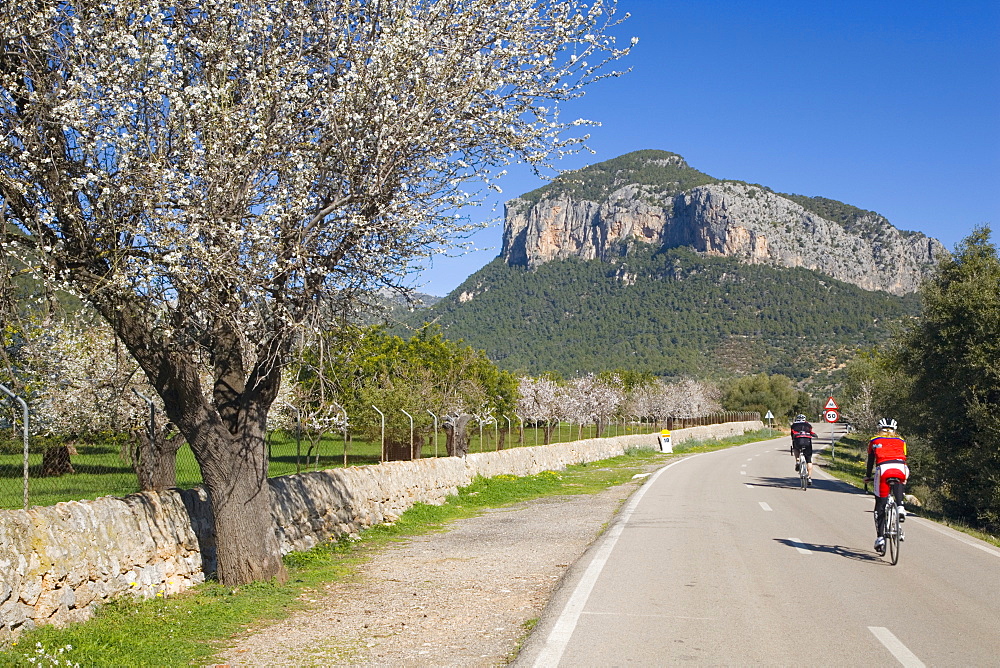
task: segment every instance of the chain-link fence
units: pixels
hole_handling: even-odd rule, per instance
[[[112,434],[102,438],[68,442],[36,437],[28,438],[26,458],[21,416],[6,409],[0,413],[0,508],[21,508],[29,505],[50,505],[61,501],[91,499],[106,495],[123,496],[140,490],[138,456],[141,434]],[[383,460],[386,449],[383,442],[360,439],[344,431],[320,435],[277,431],[268,435],[267,443],[270,477],[336,467],[376,464]],[[489,451],[506,448],[560,443],[597,436],[595,424],[573,424],[558,419],[526,421],[516,416],[504,417],[500,420],[473,424],[469,429],[469,453]],[[628,416],[604,425],[602,436],[658,432],[661,428],[676,429],[706,424],[759,419],[758,413],[732,412],[698,416],[674,417],[663,422]],[[191,448],[183,443],[173,457],[173,478],[165,485],[186,488],[201,484],[201,474]],[[446,455],[442,428],[423,430],[415,436],[414,456],[423,458]]]

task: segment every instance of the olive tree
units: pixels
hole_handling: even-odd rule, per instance
[[[744,411],[755,411],[763,414],[770,410],[777,417],[789,416],[801,400],[790,378],[779,374],[769,375],[763,373],[736,378],[725,385],[720,403],[725,410]]]
[[[615,3],[526,0],[250,0],[234,3],[206,0],[27,0],[0,7],[0,197],[3,201],[3,253],[28,258],[38,278],[81,296],[110,324],[164,402],[166,413],[191,445],[202,471],[214,514],[220,581],[230,584],[284,576],[266,481],[265,428],[293,340],[335,314],[343,314],[378,287],[404,287],[415,262],[452,244],[471,228],[453,212],[475,198],[464,186],[473,176],[489,184],[513,160],[547,169],[552,159],[583,144],[559,114],[561,102],[581,95],[588,84],[613,73],[606,65],[628,51],[614,44]],[[203,389],[202,362],[213,370],[209,387]]]

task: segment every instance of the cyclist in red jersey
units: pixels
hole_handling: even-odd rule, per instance
[[[899,478],[903,484],[896,486],[896,502],[899,507],[900,521],[904,521],[906,514],[903,505],[903,492],[909,472],[906,462],[907,458],[907,449],[905,441],[897,434],[897,420],[884,418],[879,422],[879,432],[869,441],[865,481],[874,481],[875,505],[874,514],[877,536],[875,547],[876,551],[883,551],[885,543],[883,536],[885,519],[884,512],[890,490],[888,483],[889,478]]]

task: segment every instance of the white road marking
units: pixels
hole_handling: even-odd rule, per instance
[[[787,540],[794,544],[798,552],[805,554],[812,554],[811,550],[807,549],[804,542],[797,538],[792,537]]]
[[[950,537],[958,541],[970,546],[981,550],[996,557],[1000,557],[1000,551],[975,542],[972,538],[967,537],[963,534],[954,530],[945,530],[932,521],[921,522],[921,526],[926,526],[942,534]],[[908,515],[906,520],[911,523],[915,517]]]
[[[749,483],[745,483],[746,487],[752,489],[753,487],[753,485]]]
[[[768,511],[768,512],[772,511],[772,508],[765,502],[762,501],[758,503],[762,508],[764,511]]]
[[[660,475],[673,466],[703,454],[699,453],[672,463],[656,472],[632,497],[619,518],[607,533],[604,541],[598,548],[573,592],[559,616],[534,663],[535,667],[542,668],[558,665],[572,635],[589,597],[621,534],[646,491],[650,489]]]
[[[675,615],[635,614],[637,613],[624,613],[617,611],[612,612],[584,611],[582,615],[593,616],[633,617],[638,618],[669,619],[674,619],[695,620],[714,621],[719,618],[714,617],[699,617]]]
[[[908,513],[907,517],[907,521],[911,523],[917,520],[921,525],[969,546],[980,550],[995,557],[1000,558],[1000,551],[992,547],[982,544],[975,539],[964,534],[956,530],[941,526],[937,523],[931,520],[922,520]],[[871,505],[873,496],[867,495],[864,497],[859,497],[867,503]]]
[[[918,659],[899,639],[887,629],[883,627],[867,627],[875,636],[905,668],[924,668],[925,664]]]
[[[740,473],[742,475],[746,475],[746,471],[745,470],[741,470]]]

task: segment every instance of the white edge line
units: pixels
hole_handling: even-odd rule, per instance
[[[772,508],[766,502],[760,501],[759,504],[764,511],[772,511]]]
[[[920,523],[921,525],[926,526],[942,534],[965,544],[983,551],[996,557],[1000,557],[1000,551],[980,544],[971,538],[967,538],[959,532],[953,529],[947,529],[939,526],[933,521],[928,520]],[[908,521],[915,519],[913,516],[908,516]]]
[[[899,639],[886,628],[869,626],[868,628],[875,636],[902,665],[907,668],[924,668],[925,664],[918,659]]]
[[[682,462],[686,461],[705,453],[698,453],[669,464],[658,471],[634,494],[620,516],[608,532],[559,616],[540,652],[533,663],[535,667],[544,668],[558,665],[590,595],[620,536],[630,517],[646,492],[660,475],[670,468]]]

